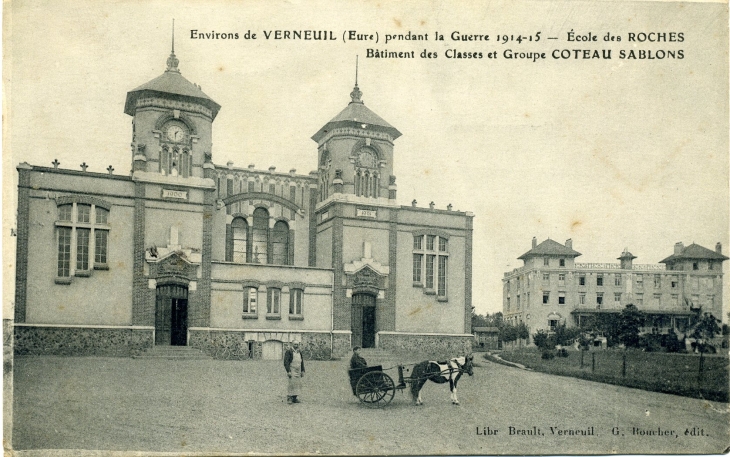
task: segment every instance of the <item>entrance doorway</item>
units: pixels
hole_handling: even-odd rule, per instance
[[[187,345],[188,309],[188,291],[187,287],[178,285],[164,285],[157,288],[156,299],[155,342],[158,345],[166,345],[183,346]]]
[[[375,347],[375,338],[377,326],[376,323],[376,300],[375,296],[368,294],[354,294],[352,297],[352,303],[353,307],[352,312],[352,324],[353,344],[362,346],[364,348],[370,348]]]

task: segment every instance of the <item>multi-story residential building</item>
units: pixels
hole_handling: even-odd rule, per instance
[[[506,321],[513,324],[524,322],[532,334],[540,329],[551,330],[561,323],[571,326],[580,326],[593,316],[603,313],[617,313],[631,303],[648,316],[643,331],[661,333],[673,328],[683,329],[689,322],[689,318],[698,307],[718,318],[722,316],[722,262],[728,259],[723,253],[719,242],[714,251],[693,243],[685,247],[681,242],[675,244],[673,254],[656,264],[633,264],[635,256],[625,249],[618,259],[620,263],[576,263],[575,259],[582,254],[572,249],[572,240],[567,240],[564,245],[549,239],[539,244],[533,237],[532,249],[519,257],[525,265],[503,275],[503,313]]]

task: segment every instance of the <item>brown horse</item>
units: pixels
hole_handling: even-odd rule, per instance
[[[438,384],[449,383],[452,404],[459,405],[457,394],[457,383],[464,372],[473,377],[473,355],[470,354],[466,356],[453,358],[444,362],[426,361],[416,364],[412,369],[410,386],[412,398],[416,405],[420,405],[423,403],[420,392],[428,379]]]

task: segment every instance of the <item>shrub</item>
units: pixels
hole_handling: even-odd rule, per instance
[[[568,352],[566,348],[559,348],[561,349],[557,350],[557,356],[560,357],[568,357]]]
[[[542,329],[539,329],[533,336],[533,341],[536,346],[541,349],[546,349],[547,345],[548,335],[546,331]]]
[[[542,353],[541,358],[545,360],[550,360],[554,358],[555,356],[554,352],[550,350],[544,350]]]

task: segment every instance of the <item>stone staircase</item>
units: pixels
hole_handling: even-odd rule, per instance
[[[156,345],[142,353],[134,358],[145,359],[156,359],[179,360],[193,360],[212,359],[210,357],[199,350],[188,346]]]

